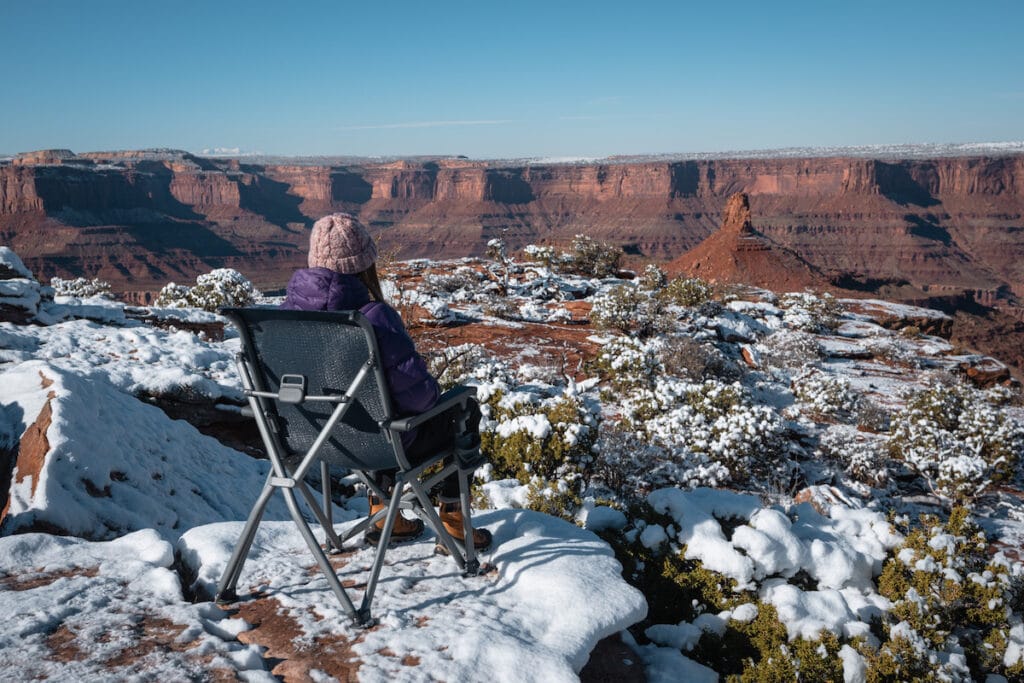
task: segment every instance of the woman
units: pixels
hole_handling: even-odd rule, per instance
[[[435,406],[440,395],[440,387],[417,352],[397,312],[385,302],[376,269],[377,250],[370,234],[356,218],[348,214],[336,213],[322,218],[315,223],[311,234],[307,268],[296,271],[290,279],[282,308],[313,311],[360,310],[374,329],[393,405],[399,417],[421,413]],[[431,453],[453,438],[445,415],[441,415],[413,431],[402,434],[403,447],[412,462]],[[464,541],[463,522],[456,475],[452,475],[443,482],[440,494],[440,518],[447,531],[458,540]],[[422,533],[424,524],[420,519],[411,520],[399,515],[391,536],[394,541],[412,540]],[[485,529],[475,529],[473,543],[478,550],[489,547],[493,536]],[[377,484],[386,491],[394,487],[393,472],[378,473]],[[368,542],[378,543],[383,523],[379,522],[366,535]],[[384,501],[370,495],[370,516],[384,508]]]

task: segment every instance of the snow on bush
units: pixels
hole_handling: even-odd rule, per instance
[[[243,306],[252,305],[261,294],[248,279],[236,270],[228,268],[220,268],[197,277],[195,285],[190,287],[169,282],[161,291],[156,301],[156,305],[172,308],[180,308],[193,307],[212,312],[222,307]]]
[[[1006,481],[1016,472],[1024,452],[1024,424],[987,399],[987,393],[961,384],[935,384],[913,394],[907,400],[906,407],[893,417],[890,444],[890,455],[904,461],[923,477],[935,493],[953,500],[964,501],[971,500],[993,484]]]
[[[638,389],[622,401],[620,419],[624,428],[635,432],[638,436],[666,449],[680,467],[678,484],[718,486],[733,483],[744,483],[753,478],[762,480],[789,474],[783,460],[787,445],[783,437],[784,424],[778,414],[767,406],[754,403],[749,393],[738,383],[728,384],[712,379],[696,384],[659,376],[651,389]]]
[[[826,332],[836,329],[843,310],[841,306],[831,294],[826,293],[819,295],[808,292],[791,292],[783,295],[779,298],[778,305],[783,311],[783,320],[788,327],[813,333]]]
[[[622,256],[622,251],[618,247],[597,241],[588,236],[577,234],[571,244],[570,251],[563,255],[561,262],[572,272],[591,277],[602,278],[612,277],[617,273]]]
[[[96,278],[90,279],[80,277],[70,280],[52,277],[50,285],[54,290],[55,295],[79,298],[86,298],[96,296],[101,296],[105,298],[112,298],[111,287],[108,282]]]
[[[849,380],[845,377],[827,373],[815,368],[807,368],[800,374],[792,379],[791,385],[794,395],[803,405],[805,411],[816,417],[844,419],[850,417],[857,408],[859,397],[851,391]]]
[[[953,510],[944,524],[935,516],[923,516],[920,526],[909,533],[903,545],[893,551],[878,581],[880,593],[893,602],[882,625],[890,639],[872,657],[874,667],[887,669],[898,675],[906,673],[900,666],[898,648],[906,649],[908,644],[932,661],[938,661],[938,673],[955,680],[980,679],[982,673],[1001,674],[1018,681],[1024,673],[1024,666],[1010,632],[1021,623],[1024,566],[1000,553],[988,553],[989,539],[971,519],[966,508],[958,507]]]
[[[819,439],[818,453],[838,464],[844,472],[855,480],[871,486],[881,486],[888,482],[889,472],[886,464],[887,454],[887,444],[885,438],[876,435],[864,433],[852,428],[840,425],[835,425],[828,428]]]
[[[667,274],[654,263],[646,265],[638,280],[641,287],[647,290],[657,292],[665,288],[669,281]]]
[[[594,370],[615,390],[624,391],[640,387],[652,387],[656,377],[662,374],[663,369],[659,359],[661,344],[659,340],[643,340],[632,337],[615,336],[602,340],[601,348],[593,364]]]
[[[711,300],[713,291],[709,284],[698,278],[688,278],[678,277],[668,283],[660,293],[661,299],[667,303],[685,307],[694,307],[699,306]]]
[[[644,337],[670,330],[674,324],[674,318],[667,314],[661,300],[650,292],[632,283],[624,283],[612,288],[609,292],[593,297],[590,315],[591,322],[600,329],[615,330]]]

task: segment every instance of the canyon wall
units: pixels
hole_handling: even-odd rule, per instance
[[[0,240],[14,248],[41,277],[86,275],[104,277],[121,290],[157,289],[170,279],[187,280],[213,267],[234,266],[264,286],[279,287],[292,269],[303,262],[310,224],[323,213],[342,210],[356,213],[377,233],[383,248],[404,257],[480,255],[491,237],[502,237],[513,248],[532,243],[565,245],[579,232],[620,245],[644,259],[665,260],[679,256],[709,235],[718,224],[726,197],[738,191],[748,194],[756,228],[772,240],[792,250],[829,277],[869,288],[883,286],[906,297],[965,292],[993,301],[1024,295],[1024,156],[956,157],[899,161],[860,158],[738,159],[636,163],[513,165],[446,159],[340,166],[246,164],[236,160],[210,160],[174,151],[73,154],[62,149],[23,155],[0,167]]]

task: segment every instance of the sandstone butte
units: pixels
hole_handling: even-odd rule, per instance
[[[250,164],[237,160],[203,158],[170,149],[77,154],[64,150],[44,150],[0,162],[0,242],[13,248],[39,277],[100,276],[130,298],[144,298],[170,281],[187,282],[215,267],[234,267],[268,290],[281,287],[293,269],[304,262],[309,227],[317,217],[336,210],[358,214],[377,235],[384,253],[401,258],[482,255],[490,238],[501,237],[513,249],[532,243],[566,246],[578,232],[623,247],[634,263],[675,260],[711,236],[722,221],[728,196],[745,192],[754,221],[749,232],[726,230],[675,265],[700,266],[702,278],[728,280],[722,268],[752,275],[748,280],[779,290],[823,283],[884,298],[979,314],[960,327],[1001,346],[1006,361],[1024,365],[1024,316],[1019,302],[1024,293],[1024,154],[895,160],[856,157],[730,159],[546,165],[474,161],[452,158],[342,164]]]

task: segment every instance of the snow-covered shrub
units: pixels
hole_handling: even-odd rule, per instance
[[[986,400],[986,393],[961,384],[936,384],[910,396],[904,409],[893,417],[889,450],[893,457],[903,460],[922,476],[937,494],[955,500],[970,500],[991,485],[1008,480],[1017,469],[1024,451],[1024,424]]]
[[[111,286],[108,282],[95,278],[89,279],[82,277],[69,280],[53,276],[50,285],[54,290],[55,295],[79,298],[86,298],[96,296],[101,296],[105,298],[113,298],[111,292]]]
[[[535,477],[547,482],[562,480],[579,487],[593,465],[592,447],[598,432],[600,417],[599,411],[571,393],[551,389],[545,397],[534,392],[512,391],[506,393],[499,389],[490,395],[483,409],[484,419],[481,423],[481,446],[493,467],[494,476],[500,478],[515,478],[524,483],[530,483]]]
[[[768,366],[784,370],[803,367],[817,363],[822,359],[821,345],[815,336],[789,330],[779,330],[767,337],[758,347],[765,362]]]
[[[833,375],[814,368],[807,368],[801,373],[792,379],[791,387],[796,398],[804,405],[804,409],[813,416],[840,419],[848,417],[855,411],[858,403],[858,396],[851,390],[849,380],[845,377]]]
[[[861,396],[857,404],[855,418],[855,422],[858,428],[864,431],[879,433],[888,432],[891,426],[891,411],[866,397]]]
[[[577,234],[571,244],[569,252],[565,254],[561,260],[572,272],[591,277],[602,278],[613,276],[617,274],[623,251],[618,247],[597,241],[588,236]]]
[[[677,277],[667,284],[660,294],[661,299],[669,304],[686,307],[696,307],[710,301],[713,295],[713,289],[708,283],[698,278],[691,278]]]
[[[815,639],[797,638],[790,640],[785,624],[781,621],[775,606],[764,602],[745,603],[742,609],[726,612],[728,618],[719,630],[713,627],[703,629],[698,642],[689,655],[731,681],[766,683],[795,681],[816,682],[849,680],[844,678],[844,660],[840,655],[843,644],[837,635],[823,629]]]
[[[598,328],[609,330],[616,330],[645,337],[671,329],[674,324],[674,318],[666,313],[659,299],[651,293],[631,283],[624,283],[615,287],[605,294],[599,295],[593,298],[590,320]]]
[[[662,269],[655,264],[648,264],[645,268],[639,279],[640,286],[644,289],[656,292],[664,289],[668,282],[668,276]]]
[[[832,427],[822,434],[819,441],[819,453],[837,463],[854,480],[873,486],[882,486],[887,482],[889,473],[886,464],[886,445],[882,437],[862,433],[847,427]]]
[[[688,383],[659,376],[651,389],[637,389],[621,402],[622,412],[620,416],[623,426],[654,444],[665,448],[680,468],[678,484],[688,486],[719,486],[731,483],[744,483],[752,479],[767,479],[784,474],[781,467],[786,445],[783,435],[784,424],[778,414],[767,406],[754,403],[749,394],[739,383],[726,384],[716,380],[706,380],[701,383]]]
[[[957,658],[965,658],[973,679],[982,680],[985,674],[1002,674],[1018,680],[1024,673],[1024,663],[1019,658],[1007,664],[1005,655],[1010,642],[1011,628],[1021,620],[1021,581],[1024,576],[1024,565],[1010,560],[1001,553],[988,554],[989,541],[963,507],[954,508],[945,524],[933,516],[922,516],[920,527],[909,533],[901,547],[895,549],[885,564],[878,583],[880,593],[894,603],[883,628],[892,639],[902,638],[949,662],[947,669],[963,669],[963,663],[957,666]],[[880,661],[891,667],[891,656]]]
[[[626,512],[628,523],[624,528],[603,530],[598,534],[609,543],[623,568],[622,573],[625,579],[644,593],[649,605],[648,622],[659,624],[672,624],[696,620],[701,614],[714,613],[757,599],[751,592],[740,590],[733,579],[705,568],[699,560],[685,559],[683,548],[668,540],[675,536],[678,531],[671,516],[656,512],[646,501],[630,504]]]
[[[715,378],[726,381],[735,381],[741,377],[742,371],[738,364],[729,358],[712,343],[704,341],[699,341],[686,334],[675,334],[663,337],[664,343],[660,346],[659,359],[666,374],[697,381]]]
[[[788,327],[809,332],[827,332],[835,329],[838,325],[838,321],[843,312],[842,307],[831,294],[826,293],[819,295],[808,292],[790,292],[779,297],[778,306],[783,309],[783,320]]]
[[[554,247],[529,244],[523,250],[524,254],[535,262],[539,262],[546,267],[551,267],[557,263],[559,259],[559,255]]]
[[[156,305],[174,308],[183,308],[187,307],[198,308],[211,312],[223,307],[252,305],[261,294],[248,279],[236,270],[228,268],[220,268],[197,277],[195,286],[189,287],[171,282],[162,289],[156,301]]]
[[[593,368],[603,380],[616,390],[624,392],[632,388],[653,386],[654,378],[664,370],[659,361],[661,342],[657,339],[647,341],[631,337],[615,336],[604,341],[598,354],[593,363]]]

